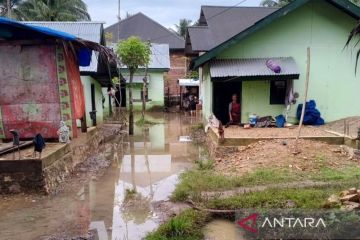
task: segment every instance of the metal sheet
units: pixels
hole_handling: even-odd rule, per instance
[[[214,60],[210,62],[210,73],[212,78],[235,77],[258,77],[270,76],[274,77],[279,76],[292,76],[300,74],[297,65],[295,61],[292,57],[283,57],[279,58],[264,58],[242,59],[224,59]],[[281,67],[282,71],[278,74],[274,72],[267,67],[266,61],[271,59],[275,62]]]

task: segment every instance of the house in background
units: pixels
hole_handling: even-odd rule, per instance
[[[310,79],[308,99],[314,99],[323,117],[327,122],[351,116],[360,115],[360,108],[350,107],[358,99],[360,86],[359,76],[354,74],[355,60],[351,50],[343,49],[350,32],[356,25],[360,17],[360,8],[348,1],[324,0],[297,0],[282,8],[266,15],[260,20],[251,23],[232,37],[224,42],[214,46],[192,61],[192,68],[201,68],[201,80],[203,91],[205,118],[213,113],[224,122],[228,122],[227,109],[232,94],[236,94],[240,97],[242,122],[248,122],[249,114],[256,114],[260,116],[276,116],[284,113],[286,95],[289,89],[299,93],[300,99],[292,108],[289,120],[293,122],[297,121],[295,111],[305,92],[305,86],[307,55],[307,47],[311,49],[311,62]],[[269,59],[281,67],[281,72],[277,74],[270,70],[266,63]],[[244,8],[243,11],[252,11],[252,8]],[[203,40],[208,36],[204,33]]]
[[[132,36],[136,36],[140,38],[144,41],[149,41],[154,44],[165,44],[169,45],[170,53],[170,69],[165,76],[166,80],[163,87],[166,100],[168,100],[173,103],[179,103],[180,97],[180,87],[177,79],[182,78],[186,75],[189,62],[184,53],[185,43],[184,39],[179,36],[173,31],[166,28],[142,13],[138,13],[110,26],[105,29],[106,34],[110,34],[111,38],[110,42],[116,43],[121,40],[125,40]]]
[[[71,131],[71,136],[75,138],[78,134],[77,119],[84,119],[85,113],[85,104],[83,88],[80,77],[79,66],[89,66],[93,49],[100,52],[115,59],[111,51],[95,43],[80,39],[70,34],[43,27],[26,25],[22,23],[5,18],[0,18],[0,62],[0,87],[1,91],[0,100],[0,138],[8,139],[12,137],[9,131],[14,128],[19,131],[21,138],[32,138],[38,133],[42,134],[44,138],[53,139],[58,137],[57,132],[60,121],[64,121]]]
[[[166,76],[170,69],[170,61],[169,46],[166,44],[151,44],[151,52],[150,63],[147,70],[148,98],[146,105],[146,109],[164,109],[164,84]],[[140,67],[136,72],[133,78],[132,94],[134,101],[134,106],[136,110],[140,110],[142,105],[142,100],[143,80],[147,71],[144,67]],[[122,78],[126,82],[122,84],[122,89],[126,91],[121,91],[121,103],[122,107],[128,106],[129,102],[128,94],[129,86],[129,72],[125,66],[121,66],[120,71]],[[114,43],[113,48],[116,52],[116,46]],[[106,100],[105,104],[108,105],[108,100]]]
[[[116,66],[110,66],[99,58],[98,53],[94,52],[92,54],[90,66],[80,68],[81,81],[83,85],[85,98],[86,118],[87,127],[90,127],[102,124],[105,117],[109,116],[110,110],[110,106],[105,104],[105,99],[109,96],[101,89],[105,89],[112,84],[112,78],[118,75],[116,72]],[[23,22],[28,25],[46,27],[74,35],[79,38],[94,42],[99,44],[105,46],[105,37],[104,33],[103,22]]]

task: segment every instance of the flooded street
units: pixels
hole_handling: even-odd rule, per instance
[[[71,236],[89,236],[88,232],[90,229],[95,239],[103,240],[108,239],[141,239],[149,232],[155,229],[159,224],[160,220],[158,215],[153,208],[153,203],[163,200],[168,200],[178,180],[179,173],[190,168],[200,156],[200,150],[190,142],[186,141],[192,123],[196,123],[196,119],[175,114],[157,114],[147,118],[155,122],[162,122],[146,129],[136,126],[134,137],[121,136],[106,144],[99,152],[98,157],[105,158],[110,161],[110,167],[98,177],[93,176],[88,179],[81,178],[82,172],[78,173],[64,184],[64,190],[56,196],[24,195],[2,196],[0,200],[0,239],[53,239]]]

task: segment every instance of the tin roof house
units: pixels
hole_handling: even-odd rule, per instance
[[[57,131],[60,121],[64,121],[70,129],[72,137],[78,137],[77,120],[85,117],[85,106],[84,89],[81,81],[79,67],[91,67],[91,61],[94,51],[99,53],[98,58],[106,62],[115,61],[116,58],[112,51],[94,42],[85,40],[71,34],[44,27],[29,25],[5,18],[0,18],[0,57],[1,61],[0,70],[0,87],[1,91],[0,100],[0,138],[10,139],[10,129],[18,129],[21,138],[33,138],[38,132],[48,139],[57,138]]]
[[[193,53],[195,57],[190,65],[195,69],[199,69],[204,110],[204,115],[207,119],[212,113],[225,124],[229,121],[228,107],[233,94],[237,94],[241,109],[241,123],[248,123],[251,116],[276,116],[287,113],[290,124],[298,122],[298,107],[304,97],[306,91],[305,84],[307,68],[307,49],[310,48],[310,80],[308,94],[308,100],[314,100],[317,108],[326,122],[332,121],[347,117],[360,115],[360,109],[349,106],[358,99],[358,90],[360,86],[359,75],[354,74],[355,58],[349,49],[343,49],[351,31],[357,24],[360,18],[360,8],[349,1],[327,0],[296,0],[280,9],[269,8],[233,7],[224,12],[224,7],[203,7],[200,14],[200,26],[189,28],[188,32],[187,45],[188,54]],[[294,97],[296,92],[299,98],[294,104],[289,104],[289,100]],[[281,71],[276,71],[270,66],[275,64],[280,67]],[[291,106],[290,111],[286,106]]]

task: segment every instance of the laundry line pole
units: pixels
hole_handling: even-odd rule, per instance
[[[308,89],[310,77],[310,71],[311,55],[311,51],[309,46],[307,49],[307,62],[306,77],[305,88],[303,105],[301,115],[300,121],[299,123],[298,132],[295,143],[295,152],[293,153],[297,154],[301,152],[298,149],[298,140],[301,134],[301,131],[303,123],[305,113],[305,109],[308,95]]]

